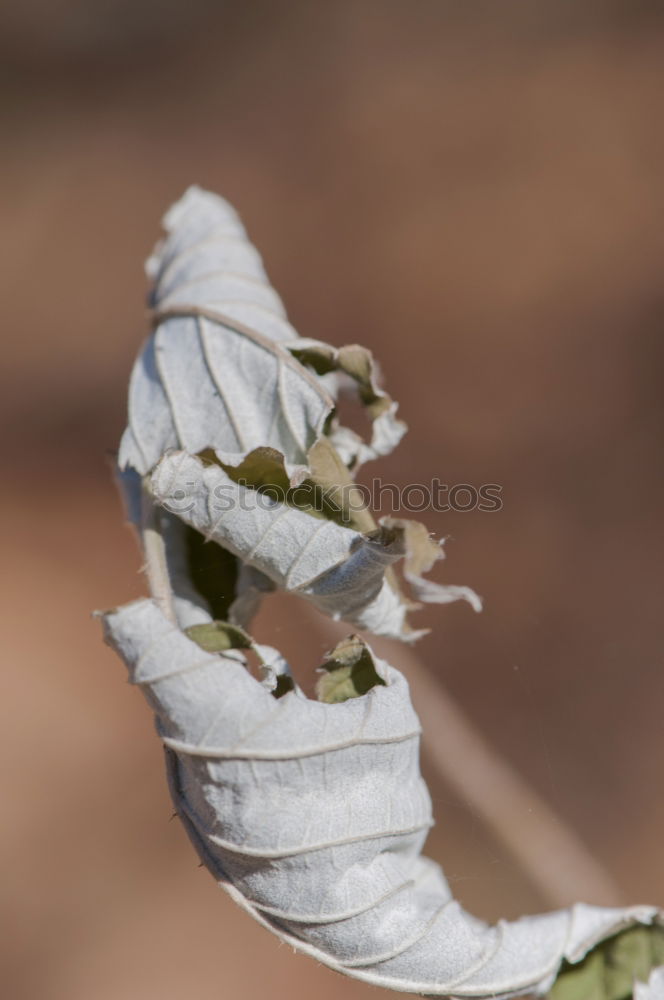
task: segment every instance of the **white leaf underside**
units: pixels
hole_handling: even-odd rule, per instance
[[[287,320],[281,300],[268,281],[258,252],[248,240],[239,218],[227,201],[192,187],[163,220],[168,234],[149,260],[146,269],[155,283],[152,298],[158,324],[134,367],[130,383],[128,427],[121,443],[117,465],[147,474],[168,449],[180,448],[195,453],[210,447],[230,464],[237,464],[256,446],[272,446],[283,453],[289,465],[304,463],[308,449],[320,435],[335,402],[321,383],[295,361],[283,343],[295,344],[299,337]],[[334,430],[346,461],[354,465],[390,451],[399,441],[406,427],[396,420],[393,409],[375,420],[372,442],[366,445],[353,431],[339,427]]]
[[[419,726],[402,673],[376,658],[374,667],[385,683],[338,705],[307,699],[297,687],[277,699],[271,691],[289,668],[277,650],[252,643],[265,672],[263,684],[251,677],[242,652],[206,653],[182,629],[211,622],[210,610],[190,580],[184,533],[187,524],[236,555],[239,571],[233,620],[247,624],[263,591],[273,586],[299,594],[333,618],[343,618],[370,632],[405,637],[403,601],[385,581],[384,569],[403,554],[405,575],[420,599],[443,602],[463,597],[479,609],[479,601],[469,588],[441,587],[421,578],[439,555],[421,526],[391,522],[392,541],[374,539],[282,504],[266,505],[255,491],[235,484],[219,466],[206,466],[194,455],[210,448],[228,465],[237,465],[253,448],[270,446],[283,454],[287,472],[306,464],[309,447],[326,432],[349,467],[392,449],[403,432],[393,405],[375,382],[371,360],[368,388],[380,405],[369,444],[330,420],[336,375],[315,376],[291,356],[298,342],[337,359],[335,349],[297,338],[235,211],[219,197],[192,187],[164,218],[167,235],[148,262],[157,324],[134,368],[130,385],[129,422],[119,452],[120,475],[132,517],[138,522],[145,507],[140,480],[151,473],[166,556],[165,587],[170,581],[174,622],[155,600],[140,600],[103,616],[107,641],[116,649],[153,709],[166,751],[173,801],[202,860],[231,897],[280,938],[342,973],[395,990],[458,997],[503,998],[548,990],[563,959],[578,961],[597,943],[629,924],[664,920],[657,908],[606,909],[578,904],[564,911],[489,926],[465,913],[452,896],[440,867],[420,855],[432,820],[430,798],[419,771]],[[662,973],[654,973],[648,986],[638,987],[634,1000],[661,1000]],[[221,487],[232,509],[218,509]]]
[[[398,526],[387,541],[362,535],[356,531],[270,499],[267,495],[237,484],[219,466],[207,465],[184,451],[167,455],[157,466],[150,483],[154,499],[209,540],[218,543],[284,591],[300,595],[334,620],[342,620],[377,635],[413,641],[422,633],[410,631],[406,622],[407,604],[384,575],[387,568],[404,556],[408,565],[408,531]],[[432,603],[447,603],[464,598],[478,611],[482,608],[478,597],[467,587],[437,584],[405,571],[418,599]],[[396,526],[409,523],[386,518]]]
[[[150,471],[169,449],[182,449],[194,454],[209,448],[216,450],[227,464],[238,465],[249,451],[261,446],[270,446],[282,452],[290,464],[305,463],[308,450],[320,435],[334,402],[285,350],[254,334],[199,314],[172,316],[164,320],[150,338],[134,370],[130,384],[129,425],[122,442],[118,464],[130,465],[143,475]]]
[[[207,466],[184,451],[166,456],[156,468],[151,482],[154,498],[210,540],[218,543],[238,557],[243,563],[256,569],[284,591],[299,594],[331,617],[344,620],[375,634],[401,636],[404,629],[405,607],[400,597],[385,579],[385,569],[402,555],[403,551],[398,543],[387,545],[369,539],[355,531],[270,499],[257,491],[238,485],[218,466]]]
[[[159,733],[170,753],[170,783],[176,806],[204,863],[233,898],[278,936],[339,971],[394,990],[463,997],[510,996],[528,990],[541,993],[548,989],[562,959],[577,960],[594,944],[632,922],[650,922],[659,915],[655,908],[607,909],[578,904],[568,910],[489,926],[465,913],[453,897],[439,867],[419,854],[432,821],[429,795],[419,772],[419,726],[403,675],[379,659],[375,666],[385,683],[357,699],[326,705],[293,692],[276,701],[238,660],[207,653],[165,619],[152,600],[141,600],[106,616],[107,639],[128,665],[131,682],[141,686],[156,714]]]

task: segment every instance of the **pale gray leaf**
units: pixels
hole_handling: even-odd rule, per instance
[[[633,922],[649,923],[664,916],[653,907],[606,909],[578,904],[566,910],[488,926],[466,913],[453,896],[439,867],[419,855],[431,823],[431,801],[419,771],[419,726],[403,675],[383,661],[373,659],[383,682],[362,696],[332,705],[310,700],[291,692],[276,700],[240,663],[204,652],[165,619],[153,601],[142,600],[104,616],[107,639],[126,661],[132,683],[140,685],[157,715],[157,728],[168,751],[171,787],[176,806],[205,865],[234,899],[282,940],[336,970],[378,986],[431,995],[504,998],[530,992],[540,995],[548,990],[563,959],[578,961],[600,941]]]
[[[182,316],[167,318],[149,340],[131,375],[129,402],[129,423],[120,447],[119,467],[131,466],[143,475],[151,470],[165,452],[179,447],[195,454],[208,448],[215,450],[230,464],[238,464],[248,452],[259,446],[270,446],[282,452],[290,464],[305,463],[308,450],[321,433],[333,402],[310,374],[279,346],[241,327],[235,328],[206,315]]]
[[[184,452],[169,455],[160,462],[152,476],[152,491],[157,501],[199,532],[235,554],[245,564],[258,570],[280,588],[303,596],[323,612],[378,634],[403,637],[406,607],[400,597],[385,579],[385,570],[405,553],[398,535],[387,543],[381,538],[375,539],[271,499],[262,493],[237,484],[219,466],[203,464],[199,459]]]

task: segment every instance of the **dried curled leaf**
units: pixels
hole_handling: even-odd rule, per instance
[[[656,908],[606,909],[578,904],[568,910],[489,926],[467,914],[455,900],[439,867],[419,854],[432,821],[429,795],[419,772],[419,726],[403,675],[372,655],[373,668],[382,680],[361,696],[331,704],[310,700],[292,690],[276,702],[236,659],[208,653],[165,619],[152,600],[142,600],[105,615],[106,639],[126,661],[132,683],[140,685],[157,715],[158,730],[169,753],[170,782],[175,805],[204,864],[232,897],[280,938],[339,971],[374,984],[403,991],[460,997],[506,997],[529,991],[542,994],[551,986],[562,960],[576,962],[603,939],[628,925],[662,919]]]
[[[168,212],[164,220],[167,235],[148,262],[147,269],[154,282],[152,300],[157,324],[134,367],[130,381],[128,425],[121,443],[118,462],[129,497],[130,514],[134,512],[136,483],[131,470],[142,476],[149,472],[168,449],[181,448],[195,453],[210,448],[231,464],[238,464],[254,447],[276,447],[293,465],[304,461],[311,445],[321,435],[335,403],[321,384],[280,345],[298,336],[286,319],[281,300],[269,283],[260,258],[232,207],[224,200],[194,187]]]
[[[165,456],[152,475],[151,488],[156,500],[209,540],[219,544],[272,581],[280,589],[304,596],[322,612],[336,619],[343,619],[375,634],[410,639],[418,637],[406,625],[407,604],[385,576],[386,570],[405,554],[407,572],[421,594],[424,585],[416,573],[430,566],[439,551],[422,526],[395,520],[375,534],[365,535],[272,498],[270,494],[239,485],[224,469],[181,451]],[[479,610],[479,600],[469,588],[446,588],[431,584],[431,593],[438,602],[466,598]]]
[[[419,726],[402,673],[377,658],[356,635],[337,645],[324,662],[316,701],[304,697],[280,652],[257,642],[246,629],[262,595],[272,587],[300,594],[322,612],[378,634],[414,639],[404,620],[408,604],[395,584],[391,565],[403,557],[404,576],[418,599],[442,603],[463,598],[479,611],[480,601],[469,588],[441,586],[422,579],[443,552],[421,524],[385,518],[379,526],[355,496],[349,469],[394,447],[406,427],[396,419],[396,405],[378,385],[372,357],[360,346],[340,348],[297,338],[235,211],[222,199],[192,187],[165,217],[167,235],[148,262],[156,327],[131,375],[129,419],[118,461],[131,518],[140,523],[152,596],[103,615],[107,641],[116,649],[153,708],[165,748],[173,801],[204,864],[238,903],[283,940],[343,973],[395,990],[457,997],[506,998],[529,992],[542,996],[556,981],[554,1000],[625,1000],[635,974],[644,979],[662,957],[663,913],[654,907],[607,909],[578,904],[566,910],[489,926],[467,914],[453,898],[441,869],[420,854],[432,821],[430,798],[419,770]],[[370,443],[338,425],[333,395],[344,378],[352,380],[374,423]],[[664,966],[635,988],[634,1000],[663,1000]],[[257,658],[262,682],[248,670],[251,658]]]
[[[145,475],[168,449],[182,449],[194,454],[212,448],[224,461],[236,465],[255,447],[272,447],[284,454],[288,467],[305,462],[308,449],[322,435],[335,403],[320,380],[294,358],[298,336],[286,319],[282,301],[269,283],[260,258],[232,207],[222,199],[192,186],[163,219],[168,234],[148,262],[147,270],[154,283],[152,298],[157,326],[135,365],[130,382],[128,426],[121,443],[118,467]],[[370,353],[354,345],[339,356],[353,375],[376,419],[373,444],[366,446],[357,435],[337,429],[349,465],[394,448],[406,427],[394,419],[395,405],[378,386]]]
[[[316,687],[318,699],[326,703],[335,704],[364,695],[375,686],[386,683],[377,672],[371,651],[367,645],[356,636],[350,636],[337,645],[327,657],[321,668],[324,672]]]
[[[427,603],[437,603],[444,604],[465,599],[477,613],[482,610],[482,600],[470,587],[455,585],[442,585],[423,578],[423,574],[427,573],[439,559],[443,558],[444,554],[441,545],[432,538],[423,523],[397,518],[382,518],[381,523],[386,529],[398,532],[402,536],[405,555],[404,562],[404,576],[411,588],[417,600]]]
[[[400,636],[404,634],[406,609],[400,597],[385,579],[385,569],[400,558],[404,551],[399,536],[395,535],[386,542],[381,537],[372,538],[273,499],[268,495],[236,483],[217,465],[204,465],[201,459],[179,452],[167,456],[159,463],[152,477],[152,491],[155,498],[205,537],[226,548],[245,564],[256,569],[281,589],[305,597],[321,611],[377,634]]]

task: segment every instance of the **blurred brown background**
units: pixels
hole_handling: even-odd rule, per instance
[[[172,813],[149,713],[89,614],[142,593],[139,558],[112,485],[108,457],[123,428],[127,375],[146,328],[142,266],[166,207],[192,181],[224,194],[239,209],[299,332],[339,344],[359,340],[375,350],[411,431],[395,456],[366,471],[396,482],[500,483],[503,512],[426,515],[432,529],[452,537],[437,578],[472,585],[486,598],[483,616],[457,605],[419,615],[436,629],[418,652],[496,747],[580,835],[619,882],[625,901],[664,901],[662,593],[662,325],[664,20],[660,3],[632,0],[415,0],[229,2],[132,0],[22,0],[0,14],[0,100],[4,114],[2,284],[5,442],[3,505],[5,689],[0,710],[4,747],[2,996],[12,1000],[213,1000],[220,997],[365,998],[378,993],[298,958],[240,913],[202,870]],[[429,844],[470,909],[491,918],[544,908],[544,901],[463,800],[431,776],[438,824]],[[268,607],[261,617],[262,637],[296,650],[295,630]],[[300,664],[313,670],[327,643],[324,635],[308,638]]]

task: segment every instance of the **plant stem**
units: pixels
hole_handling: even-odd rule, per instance
[[[165,547],[160,524],[160,508],[156,505],[148,484],[144,480],[141,501],[141,540],[145,561],[144,569],[148,582],[151,595],[164,615],[175,624],[177,624],[168,570]]]

